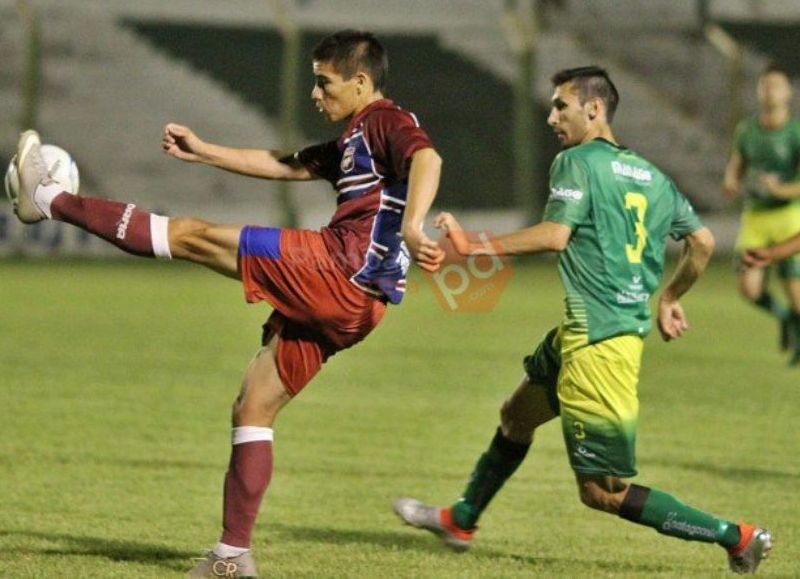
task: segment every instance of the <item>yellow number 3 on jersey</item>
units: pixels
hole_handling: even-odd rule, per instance
[[[647,207],[647,198],[641,193],[630,192],[625,194],[625,207],[627,210],[634,209],[636,214],[635,232],[636,238],[636,245],[626,244],[625,246],[627,258],[629,262],[634,264],[641,263],[642,259],[642,255],[647,241],[647,231],[644,225],[644,220]]]

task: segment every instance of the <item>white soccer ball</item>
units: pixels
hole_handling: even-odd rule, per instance
[[[76,164],[69,153],[60,147],[49,144],[43,144],[40,148],[41,154],[51,177],[63,187],[65,191],[74,194],[78,192],[80,183],[79,172]],[[15,163],[16,157],[9,163],[4,180],[6,195],[15,204],[19,194],[19,178]]]

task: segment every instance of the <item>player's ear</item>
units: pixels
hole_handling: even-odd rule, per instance
[[[590,101],[590,105],[588,109],[588,116],[590,120],[594,120],[600,115],[603,105],[602,100],[598,98],[595,98]]]
[[[588,112],[588,116],[590,120],[594,120],[596,118],[597,114],[597,101],[596,99],[592,99],[589,103]]]
[[[366,73],[362,72],[358,72],[356,75],[356,88],[357,94],[361,95],[363,92],[367,92],[371,85],[371,81],[369,77]]]

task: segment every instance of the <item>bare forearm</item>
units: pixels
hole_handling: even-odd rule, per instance
[[[555,222],[545,221],[529,228],[487,239],[476,241],[471,241],[468,235],[454,219],[451,215],[444,213],[439,218],[458,252],[463,255],[470,255],[476,253],[488,255],[514,255],[531,254],[552,251],[563,251],[569,242],[572,231],[569,226]]]
[[[228,147],[207,143],[204,148],[202,156],[203,162],[209,165],[239,174],[258,178],[284,180],[309,178],[306,171],[292,159],[287,157],[279,151]]]
[[[421,230],[425,218],[435,198],[439,185],[442,160],[433,148],[426,148],[415,152],[412,158],[409,176],[408,192],[402,227],[403,236],[411,235]]]
[[[792,181],[778,184],[775,188],[774,194],[779,197],[784,199],[788,199],[800,197],[800,181]]]
[[[686,244],[677,267],[663,294],[665,298],[671,301],[676,301],[692,287],[705,270],[713,252],[714,244],[713,236],[707,228],[703,228],[689,235],[686,240]]]
[[[511,233],[498,236],[492,239],[492,244],[498,252],[507,255],[514,255],[531,254],[552,251],[561,251],[565,249],[571,235],[571,227],[559,223],[548,221],[543,221],[537,225]]]
[[[743,159],[737,151],[732,156],[727,165],[725,171],[723,189],[727,197],[734,197],[739,191],[741,184],[741,180],[743,176],[745,167]]]
[[[800,233],[794,236],[770,248],[769,248],[774,259],[779,260],[785,259],[800,252]]]

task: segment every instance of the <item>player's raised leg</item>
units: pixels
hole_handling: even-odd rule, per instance
[[[274,420],[279,412],[291,399],[279,376],[276,361],[278,336],[274,335],[266,347],[259,351],[249,366],[243,379],[241,391],[234,404],[232,418],[232,448],[228,470],[225,477],[223,507],[223,531],[219,541],[212,551],[189,572],[188,577],[258,577],[256,566],[250,551],[251,536],[262,499],[271,479],[273,460],[272,445]]]
[[[168,228],[168,246],[172,258],[186,260],[205,266],[231,278],[242,279],[238,268],[238,260],[239,244],[242,227],[237,225],[222,225],[210,223],[196,218],[170,218]]]
[[[67,192],[56,182],[51,179],[40,153],[40,137],[35,131],[27,131],[21,135],[18,145],[16,160],[20,183],[16,214],[23,223],[33,223],[46,219],[52,219],[72,224],[97,236],[134,255],[145,257],[176,258],[197,262],[230,277],[238,278],[237,265],[238,242],[241,226],[222,226],[191,218],[172,219],[140,210],[134,204],[77,195]]]
[[[535,428],[557,416],[551,407],[546,388],[533,383],[527,375],[501,408],[501,422],[488,448],[480,457],[459,500],[449,507],[430,506],[412,498],[397,498],[393,504],[395,512],[406,524],[433,532],[454,550],[463,551],[468,549],[477,527],[477,521],[492,499],[523,461],[531,445]]]

